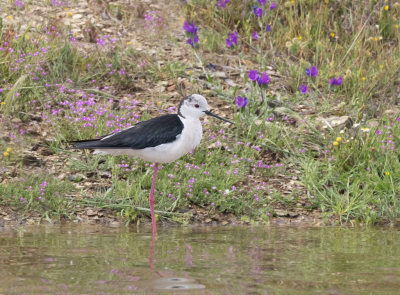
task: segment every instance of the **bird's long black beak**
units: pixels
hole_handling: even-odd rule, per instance
[[[235,124],[234,123],[228,120],[218,116],[214,114],[209,111],[204,111],[205,113],[206,114],[214,117],[229,123],[231,124]]]

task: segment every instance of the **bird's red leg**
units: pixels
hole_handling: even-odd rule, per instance
[[[150,194],[149,199],[150,206],[151,212],[152,223],[153,231],[154,235],[156,232],[156,224],[154,208],[154,193],[156,180],[157,176],[158,168],[158,163],[155,163],[154,169],[153,180]]]

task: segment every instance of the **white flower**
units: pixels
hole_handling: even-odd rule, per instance
[[[229,189],[226,189],[225,192],[225,194],[229,194],[230,190],[229,192]]]
[[[344,130],[341,130],[340,133],[343,134],[344,132]]]
[[[371,130],[368,128],[364,128],[360,129],[362,130],[362,132],[366,133],[364,132],[368,132]]]
[[[333,120],[331,123],[332,126],[339,125],[340,124],[340,120]]]
[[[360,124],[359,123],[355,123],[353,126],[353,128],[355,128],[359,126]]]
[[[328,127],[325,125],[321,127],[324,129],[326,129]]]

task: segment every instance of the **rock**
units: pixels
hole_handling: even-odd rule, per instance
[[[223,221],[222,224],[224,226],[228,224],[228,222],[227,221]]]
[[[215,72],[212,74],[216,77],[223,79],[227,79],[228,77],[228,75],[224,72],[223,72],[217,71],[219,72]]]
[[[213,220],[209,218],[204,221],[207,223],[209,223]]]
[[[68,178],[69,181],[80,182],[82,180],[86,179],[86,177],[82,174],[78,174],[80,173],[73,175],[69,175]]]
[[[10,121],[13,123],[21,123],[22,122],[21,119],[18,118],[14,118]]]
[[[39,158],[31,154],[25,154],[22,158],[21,160],[24,165],[29,166],[41,166],[43,163],[43,161]]]
[[[50,156],[55,154],[56,153],[52,150],[48,148],[43,148],[39,150],[39,153],[44,156]]]
[[[63,180],[65,178],[66,174],[65,173],[61,173],[61,174],[57,176],[57,178]]]
[[[98,176],[100,176],[102,178],[111,178],[112,176],[112,174],[108,171],[100,171],[98,172]]]
[[[93,216],[97,215],[97,211],[94,211],[90,209],[86,211],[87,216]]]
[[[4,140],[6,142],[10,142],[11,140],[11,139],[8,135],[4,134],[0,134],[0,139]]]
[[[26,132],[27,135],[37,136],[42,135],[37,131],[32,129],[28,129]]]
[[[393,109],[389,109],[384,112],[384,114],[389,115],[387,116],[396,115],[400,113],[400,110],[395,108]]]
[[[110,223],[110,227],[120,227],[120,223],[116,221]]]
[[[366,122],[368,126],[369,125],[371,127],[377,127],[379,126],[379,122],[376,120],[371,120]]]
[[[288,214],[286,210],[275,209],[275,212],[277,216],[282,217],[286,217]]]
[[[81,18],[84,16],[81,14],[76,14],[72,16],[72,19],[76,20]]]
[[[290,212],[288,213],[290,217],[295,217],[299,216],[299,213],[297,212]]]
[[[348,116],[332,116],[328,118],[326,118],[318,117],[316,120],[321,122],[322,125],[326,126],[330,125],[332,128],[338,126],[347,127],[348,129],[352,128],[353,124],[353,120]]]

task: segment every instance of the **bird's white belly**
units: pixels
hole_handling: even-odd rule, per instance
[[[105,155],[109,154],[114,156],[121,155],[128,155],[141,158],[142,159],[150,162],[165,163],[169,163],[174,161],[186,154],[199,145],[202,137],[202,127],[199,119],[194,120],[182,119],[184,127],[180,136],[175,141],[154,147],[151,147],[138,150],[130,149],[106,149],[96,150],[94,154]]]

